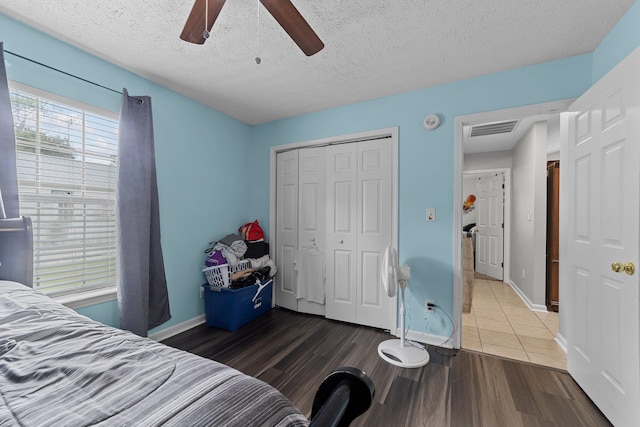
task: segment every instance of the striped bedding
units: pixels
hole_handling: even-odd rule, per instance
[[[160,426],[308,426],[308,421],[280,392],[265,383],[226,366],[93,321],[55,302],[46,296],[14,282],[0,281],[0,426]]]

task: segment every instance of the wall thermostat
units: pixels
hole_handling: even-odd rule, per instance
[[[427,116],[426,116],[423,122],[423,126],[428,130],[432,130],[437,128],[439,126],[440,122],[439,116],[435,114],[431,114]]]

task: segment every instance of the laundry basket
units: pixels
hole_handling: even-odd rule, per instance
[[[231,282],[230,277],[233,272],[245,270],[251,268],[251,264],[249,260],[242,260],[234,267],[232,267],[228,264],[224,264],[208,267],[202,270],[206,277],[210,288],[228,288]]]

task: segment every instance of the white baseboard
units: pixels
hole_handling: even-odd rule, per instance
[[[405,334],[405,339],[418,342],[425,344],[452,349],[453,345],[454,337],[449,338],[449,337],[425,333],[418,331],[414,330],[410,330]],[[401,333],[401,329],[397,329],[395,336],[400,337]]]
[[[155,341],[161,341],[188,330],[201,324],[205,323],[205,314],[169,327],[149,335],[149,338]],[[419,342],[430,345],[447,348],[453,348],[453,337],[449,338],[450,337],[420,332],[422,331],[409,330],[406,334],[405,338],[409,340]],[[395,336],[400,338],[400,329],[397,329]]]
[[[514,291],[518,295],[531,311],[547,312],[547,307],[544,305],[536,304],[532,303],[526,295],[517,287],[513,281],[509,280],[507,283],[511,286]]]
[[[169,327],[156,332],[149,335],[149,338],[155,341],[161,341],[183,332],[202,324],[205,323],[205,316],[204,314],[194,318]]]
[[[555,340],[557,343],[565,353],[566,355],[567,351],[567,341],[565,337],[561,334],[558,332],[555,337]]]

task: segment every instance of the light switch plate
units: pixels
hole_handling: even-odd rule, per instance
[[[426,211],[426,221],[428,222],[432,222],[436,220],[436,212],[435,208],[427,208]]]

